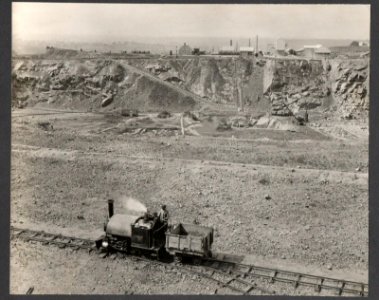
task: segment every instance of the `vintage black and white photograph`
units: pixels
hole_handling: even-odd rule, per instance
[[[225,4],[29,3],[12,3],[12,106],[10,248],[10,294],[237,295],[368,296],[369,237],[368,230],[368,173],[370,74],[370,4]]]

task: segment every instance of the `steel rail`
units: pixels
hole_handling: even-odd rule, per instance
[[[11,238],[14,237],[23,239],[27,241],[35,241],[40,242],[43,244],[52,244],[57,245],[63,248],[67,246],[70,247],[80,249],[78,248],[86,249],[91,251],[96,249],[95,242],[93,240],[61,235],[62,234],[57,234],[47,233],[43,231],[39,231],[26,229],[16,228],[11,225],[11,230],[12,234]]]
[[[66,246],[79,249],[79,248],[86,249],[90,251],[97,249],[96,248],[94,240],[78,238],[69,236],[65,236],[58,234],[47,233],[43,231],[40,231],[25,229],[18,228],[11,226],[11,231],[12,233],[11,238],[19,238],[24,240],[28,242],[31,241],[36,241],[41,243],[44,245],[52,244],[62,248],[66,247]],[[234,291],[242,294],[246,294],[246,291],[232,285],[233,279],[228,279],[227,281],[223,281],[214,277],[213,274],[209,274],[183,266],[173,265],[171,264],[170,266],[183,270],[214,281],[218,284],[228,288]],[[157,265],[163,266],[167,267],[167,263],[162,262],[154,260],[148,259],[138,256],[124,256],[129,257],[133,260],[143,261]],[[246,285],[254,285],[254,283],[247,283],[246,281]],[[256,286],[252,286],[249,290],[253,290]]]
[[[246,286],[247,287],[243,292],[244,295],[248,295],[250,291],[254,290],[258,290],[267,294],[275,294],[275,292],[272,292],[266,289],[258,287],[256,283],[247,281],[241,278],[241,274],[231,271],[226,272],[218,269],[202,265],[200,265],[200,267],[212,272],[212,275],[216,273],[220,274],[221,275],[230,275],[228,276],[232,278],[230,279],[229,279],[227,283],[230,284],[233,282],[237,282]]]
[[[206,259],[203,265],[211,264],[207,267],[218,269],[226,267],[228,272],[238,273],[239,275],[244,277],[249,276],[267,279],[272,283],[276,282],[274,281],[293,284],[296,289],[299,285],[313,287],[319,292],[324,289],[335,290],[340,296],[344,293],[366,296],[368,295],[368,284],[346,280],[333,278],[324,276],[320,276],[290,271],[252,265],[217,259]]]
[[[301,285],[302,286],[314,287],[316,291],[320,292],[327,289],[337,291],[339,295],[346,294],[353,294],[363,296],[368,296],[368,284],[323,276],[314,275],[272,268],[258,266],[235,262],[224,259],[215,259],[209,258],[203,260],[198,267],[211,272],[210,274],[182,265],[179,267],[175,265],[176,267],[209,279],[236,292],[243,294],[247,294],[252,290],[256,289],[266,293],[273,293],[265,289],[260,288],[254,283],[243,279],[250,276],[269,280],[270,283],[279,282],[292,284],[296,288]],[[29,241],[35,241],[40,242],[45,245],[52,244],[62,248],[67,246],[77,249],[86,249],[90,251],[96,250],[95,240],[86,239],[49,233],[34,230],[18,228],[11,226],[11,238],[20,238]],[[158,265],[167,266],[167,263],[152,260],[137,256],[129,256],[137,260],[144,261]],[[224,281],[214,277],[215,274],[229,277]],[[247,287],[244,289],[233,286],[235,281]]]

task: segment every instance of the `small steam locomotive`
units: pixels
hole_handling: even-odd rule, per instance
[[[161,221],[157,213],[151,214],[146,213],[142,216],[127,214],[114,214],[114,200],[108,200],[108,220],[104,227],[105,234],[96,241],[96,245],[100,250],[123,252],[127,254],[145,255],[152,256],[159,260],[165,257],[172,256],[177,260],[181,261],[186,258],[195,259],[196,260],[212,256],[211,248],[213,241],[214,230],[210,227],[181,223],[170,225],[166,222]]]

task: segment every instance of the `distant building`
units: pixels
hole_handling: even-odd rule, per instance
[[[204,50],[200,50],[200,48],[194,48],[192,52],[193,55],[204,55],[205,53],[205,51]]]
[[[370,43],[366,41],[359,41],[358,44],[359,47],[365,47],[366,45],[366,47],[370,46]]]
[[[254,47],[240,47],[239,50],[239,54],[242,56],[250,56],[254,55],[255,51]]]
[[[276,45],[275,48],[273,44],[268,44],[268,53],[280,56],[286,56],[287,54],[287,42],[283,39],[279,39],[276,41]]]
[[[150,54],[150,51],[142,50],[134,50],[130,53],[135,54]]]
[[[288,54],[287,50],[283,49],[276,49],[274,53],[276,54],[274,55],[281,56],[287,56]]]
[[[273,43],[268,43],[267,46],[267,52],[268,54],[272,54],[275,53],[275,47]]]
[[[238,45],[237,47],[233,46],[233,42],[234,41],[230,40],[230,45],[228,46],[224,46],[220,48],[219,53],[221,55],[237,55],[238,53]]]
[[[185,43],[184,44],[184,45],[179,48],[178,54],[181,55],[191,55],[192,53],[192,48]]]
[[[237,55],[238,53],[237,49],[233,46],[224,46],[220,48],[219,53],[221,55]]]
[[[322,44],[318,44],[316,45],[304,45],[303,48],[300,49],[296,51],[296,54],[300,56],[303,56],[309,58],[324,58],[328,57],[331,53],[330,49],[321,45]]]
[[[276,45],[276,50],[280,50],[279,51],[281,50],[285,51],[287,47],[287,44],[285,40],[283,39],[278,39]]]
[[[315,58],[326,58],[330,56],[331,52],[329,48],[323,46],[317,49],[315,49]]]

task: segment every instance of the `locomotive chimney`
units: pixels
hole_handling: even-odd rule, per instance
[[[110,199],[108,201],[108,208],[109,218],[111,218],[114,214],[114,200]]]

